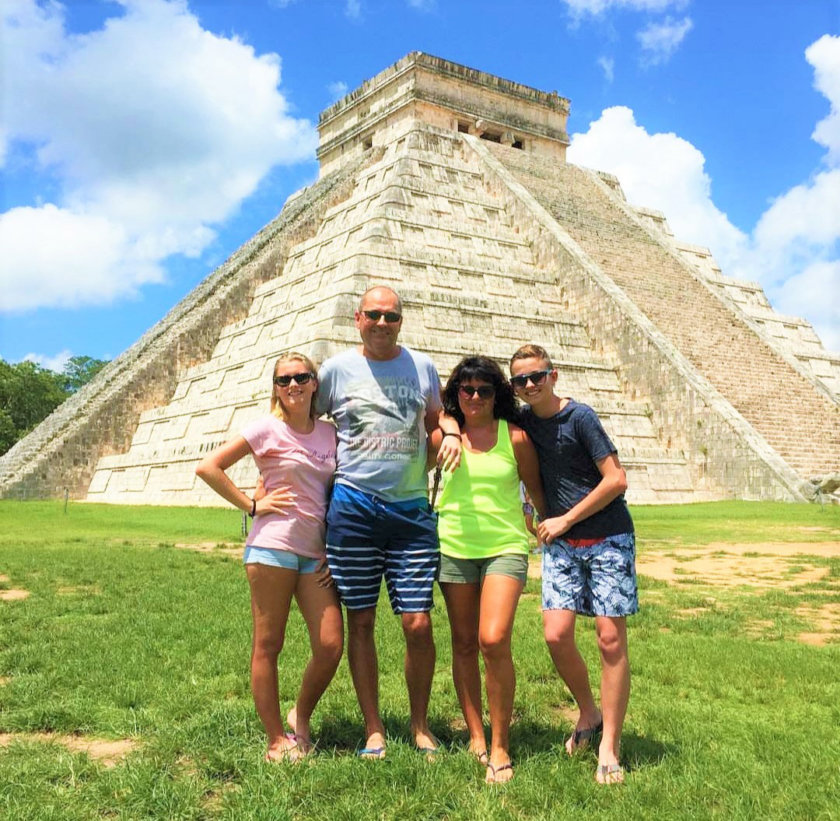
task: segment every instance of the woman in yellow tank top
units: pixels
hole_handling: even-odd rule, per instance
[[[515,676],[511,654],[511,637],[517,604],[527,577],[528,541],[519,496],[519,482],[523,480],[539,513],[545,509],[536,453],[526,434],[514,424],[516,405],[512,389],[496,362],[481,355],[464,358],[454,369],[444,391],[443,402],[446,412],[461,424],[462,453],[460,468],[446,475],[438,506],[441,555],[440,586],[446,602],[452,636],[453,680],[470,736],[470,750],[486,768],[487,783],[506,783],[513,775],[509,749],[509,731],[515,688]],[[483,656],[491,727],[491,746],[488,754],[482,719],[481,685],[478,658],[479,650]],[[431,438],[431,449],[439,447],[444,434],[438,430]]]

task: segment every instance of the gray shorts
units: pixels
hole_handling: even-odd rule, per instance
[[[633,532],[606,537],[597,543],[584,547],[574,547],[560,537],[544,547],[542,561],[542,605],[544,610],[570,610],[583,615],[617,617],[632,615],[639,610],[635,563],[635,540]]]
[[[438,580],[442,583],[465,583],[472,584],[481,583],[486,575],[502,575],[511,577],[518,580],[524,584],[527,580],[528,562],[528,555],[519,553],[510,553],[482,559],[467,559],[450,557],[441,554],[441,560]]]

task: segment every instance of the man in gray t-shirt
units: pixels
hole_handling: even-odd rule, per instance
[[[348,661],[366,729],[366,744],[359,754],[370,759],[385,756],[385,730],[378,707],[378,665],[374,635],[376,607],[384,575],[393,611],[400,616],[406,642],[406,676],[411,712],[411,729],[416,747],[430,755],[439,745],[427,726],[427,711],[436,656],[430,616],[434,579],[439,559],[435,519],[428,509],[426,469],[427,434],[438,427],[441,407],[439,377],[429,357],[397,344],[402,321],[402,306],[398,295],[386,286],[370,288],[362,297],[354,319],[363,344],[327,360],[320,369],[316,409],[332,418],[338,427],[338,448],[336,481],[327,518],[327,556],[331,572],[348,614]],[[460,459],[460,441],[455,420],[445,419],[446,435],[439,460],[446,466],[455,466]]]

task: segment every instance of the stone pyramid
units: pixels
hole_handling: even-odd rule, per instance
[[[807,322],[774,314],[758,285],[725,278],[707,250],[675,241],[662,214],[628,206],[616,178],[566,164],[568,100],[421,53],[411,53],[321,114],[320,181],[289,199],[279,216],[120,357],[0,460],[0,493],[9,498],[71,496],[93,501],[152,504],[217,504],[220,500],[193,475],[198,459],[267,411],[272,364],[281,352],[301,349],[318,361],[359,341],[352,317],[360,294],[372,284],[387,283],[401,294],[405,314],[401,342],[430,354],[444,378],[462,355],[482,352],[504,363],[526,340],[543,344],[555,359],[563,392],[596,407],[628,471],[631,503],[665,503],[730,498],[802,500],[814,494],[809,478],[840,471],[840,356],[825,352]],[[244,459],[230,475],[245,490],[253,487],[257,471]]]

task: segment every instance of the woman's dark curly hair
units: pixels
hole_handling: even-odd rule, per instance
[[[517,405],[512,387],[498,364],[486,356],[476,355],[465,357],[455,366],[443,391],[443,405],[447,414],[457,420],[460,425],[464,425],[465,420],[458,401],[458,391],[461,384],[475,380],[491,384],[495,389],[493,414],[496,419],[501,418],[514,423],[518,416]]]

